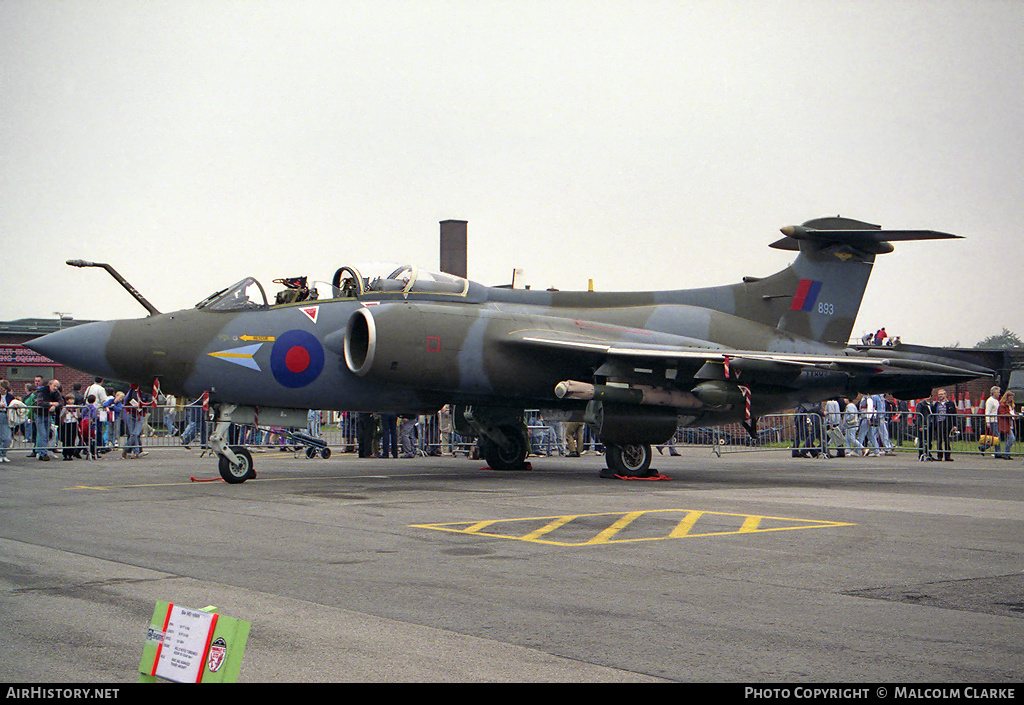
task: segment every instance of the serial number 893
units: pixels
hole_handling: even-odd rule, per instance
[[[829,303],[819,302],[817,306],[817,311],[819,314],[832,315],[834,314],[834,309],[833,304]]]

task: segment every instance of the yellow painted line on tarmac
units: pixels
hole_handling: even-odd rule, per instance
[[[116,485],[96,486],[80,485],[62,488],[64,490],[86,490],[107,491],[117,489],[144,488],[149,487],[157,487],[184,486],[196,484],[192,482],[170,482],[168,483],[157,483],[135,484]]]
[[[495,520],[491,520],[489,521],[484,521],[478,522],[467,528],[466,531],[468,533],[475,533],[481,531],[489,526],[494,523]]]
[[[760,524],[763,517],[759,516],[747,516],[738,533],[746,533],[758,531],[758,527]]]
[[[680,521],[667,538],[682,538],[688,535],[690,531],[698,520],[702,516],[704,512],[698,511],[690,511],[684,519]]]
[[[576,517],[570,516],[564,516],[557,518],[541,528],[522,537],[522,539],[528,541],[537,540],[542,536],[546,535],[559,528]]]
[[[851,523],[787,517],[777,517],[681,509],[662,509],[624,512],[482,520],[473,521],[410,525],[410,527],[570,547],[759,533],[814,528],[831,528],[856,525]],[[668,532],[664,531],[665,520],[673,513],[684,515]],[[608,518],[608,524],[602,528],[593,519]],[[531,528],[524,533],[515,529]]]
[[[218,483],[226,484],[219,475],[202,479],[161,483],[145,483],[97,486],[79,485],[62,488],[64,490],[95,490],[99,491],[121,489],[184,486],[191,486]],[[364,476],[319,476],[250,478],[243,484],[294,481],[309,481],[367,479],[383,479],[387,476],[377,475],[368,475]]]
[[[644,514],[644,512],[631,512],[624,515],[614,522],[606,529],[602,531],[596,536],[586,543],[591,544],[607,543],[611,541],[612,537],[616,535]]]

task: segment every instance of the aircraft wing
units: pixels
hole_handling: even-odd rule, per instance
[[[800,367],[824,367],[834,369],[839,365],[852,367],[862,371],[868,369],[880,372],[884,366],[889,364],[889,360],[859,356],[782,353],[714,347],[684,347],[660,344],[617,342],[592,342],[549,336],[526,336],[520,339],[522,343],[550,349],[572,350],[608,357],[671,361],[718,362],[747,360],[777,363],[781,365]]]
[[[714,347],[679,346],[666,344],[612,341],[584,340],[550,331],[551,334],[524,335],[518,339],[519,343],[540,348],[566,350],[607,358],[670,362],[715,363],[723,364],[727,361],[738,369],[749,368],[764,371],[772,370],[814,368],[837,372],[880,374],[890,373],[904,375],[918,373],[962,375],[966,374],[977,375],[977,369],[918,359],[905,359],[897,357],[879,357],[867,355],[773,352]]]

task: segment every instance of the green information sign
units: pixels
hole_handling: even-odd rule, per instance
[[[250,628],[250,623],[215,613],[213,607],[194,609],[166,602],[157,602],[149,627],[139,667],[141,682],[155,682],[162,680],[197,683],[236,682]]]

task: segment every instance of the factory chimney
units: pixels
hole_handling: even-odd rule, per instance
[[[445,273],[461,277],[467,279],[467,221],[455,220],[445,220],[440,222],[440,270]]]

